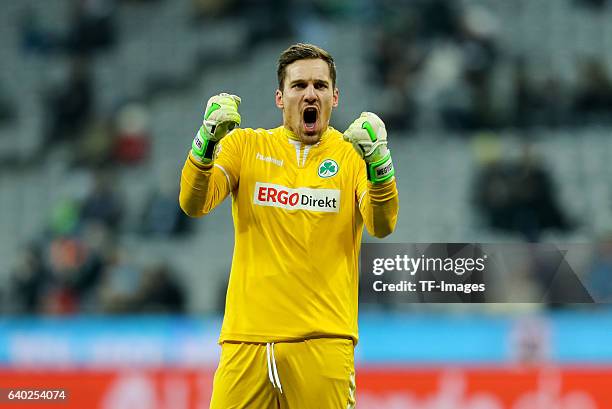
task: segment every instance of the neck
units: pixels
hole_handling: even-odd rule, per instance
[[[299,136],[298,136],[286,125],[284,125],[285,134],[286,134],[289,139],[298,141],[301,140]]]
[[[320,134],[310,135],[298,135],[293,131],[286,125],[284,125],[285,132],[288,138],[292,140],[299,141],[307,145],[313,145],[317,143],[321,140],[323,136],[326,132],[328,128],[324,129]]]

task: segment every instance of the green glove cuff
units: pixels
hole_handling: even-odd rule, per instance
[[[394,168],[393,163],[391,157],[390,151],[387,151],[387,154],[382,158],[373,162],[366,164],[367,168],[367,178],[373,183],[380,183],[384,182],[388,180],[394,176]]]
[[[211,140],[208,135],[203,125],[199,130],[197,134],[192,143],[192,155],[204,163],[208,163],[212,162],[214,153],[215,147],[218,141]]]

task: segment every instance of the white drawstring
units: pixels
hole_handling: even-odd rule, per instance
[[[275,389],[276,387],[276,386],[274,382],[274,379],[272,375],[271,361],[270,352],[270,344],[268,343],[266,344],[267,360],[267,365],[268,373],[270,381],[274,387]]]
[[[281,394],[283,393],[282,390],[282,385],[281,385],[277,369],[274,353],[274,343],[272,343],[271,346],[272,357],[273,369],[274,376],[279,389]]]
[[[274,343],[267,343],[266,345],[267,359],[268,375],[271,382],[274,388],[278,388],[282,395],[282,387],[278,373],[274,353]]]

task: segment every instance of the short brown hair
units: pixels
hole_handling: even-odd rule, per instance
[[[304,59],[320,59],[327,63],[332,81],[332,87],[335,87],[336,81],[336,69],[333,57],[325,50],[315,45],[304,43],[298,43],[291,46],[281,53],[278,62],[277,73],[279,89],[283,89],[286,70],[287,66],[296,61]]]

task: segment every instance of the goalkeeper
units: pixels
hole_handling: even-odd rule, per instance
[[[180,198],[181,207],[190,216],[197,217],[207,214],[231,194],[235,242],[223,324],[219,341],[222,347],[219,366],[215,374],[211,409],[237,408],[342,409],[355,407],[354,346],[357,342],[358,282],[358,262],[363,226],[375,237],[385,237],[394,230],[399,205],[393,167],[384,124],[374,113],[363,112],[342,134],[329,126],[330,117],[339,100],[334,60],[326,51],[312,45],[299,43],[284,50],[277,63],[278,88],[275,95],[276,106],[282,111],[283,125],[273,129],[240,129],[240,97],[224,93],[210,98],[205,110],[203,124],[196,135],[182,171]],[[203,253],[201,260],[215,255]]]

